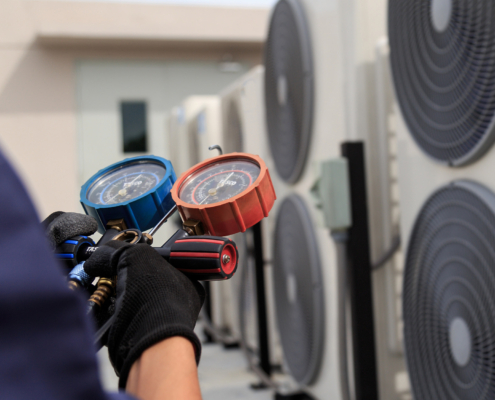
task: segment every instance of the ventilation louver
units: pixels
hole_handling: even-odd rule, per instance
[[[303,9],[298,0],[280,0],[276,5],[272,14],[265,52],[265,102],[270,149],[274,159],[277,171],[283,180],[289,183],[294,183],[299,179],[304,167],[308,151],[311,133],[313,112],[313,71],[311,45],[309,31]]]
[[[198,128],[199,130],[198,117],[192,119],[188,126],[187,132],[188,136],[188,149],[190,162],[191,166],[198,164],[201,160],[199,152],[200,152],[198,136],[199,134]]]
[[[406,263],[403,298],[405,347],[414,398],[423,400],[444,399],[471,400],[490,400],[495,399],[495,194],[483,186],[471,181],[457,181],[437,190],[426,202],[417,219],[411,236]]]
[[[231,99],[228,104],[226,123],[224,138],[224,149],[223,149],[225,153],[238,152],[243,152],[243,132],[242,125],[238,103],[233,99]]]
[[[490,0],[389,0],[389,38],[391,49],[391,62],[396,93],[407,125],[417,144],[433,159],[452,166],[460,166],[476,161],[494,142],[495,82],[495,3]]]
[[[324,342],[324,294],[322,284],[322,275],[316,236],[311,222],[311,218],[303,200],[297,195],[290,195],[281,203],[277,216],[274,240],[274,286],[277,311],[277,321],[286,362],[293,378],[302,384],[309,384],[315,379],[319,369]]]

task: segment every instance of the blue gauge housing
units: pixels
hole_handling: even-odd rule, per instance
[[[123,218],[126,224],[128,229],[137,229],[143,231],[150,229],[158,223],[175,204],[171,195],[171,189],[176,180],[176,175],[171,162],[163,158],[149,155],[129,158],[111,165],[99,171],[94,175],[82,186],[80,194],[80,201],[85,212],[96,219],[98,223],[98,232],[103,234],[109,221]],[[162,165],[165,169],[165,176],[159,181],[157,185],[150,190],[137,197],[125,202],[109,204],[97,204],[88,200],[88,193],[96,181],[113,171],[138,162],[147,162]]]

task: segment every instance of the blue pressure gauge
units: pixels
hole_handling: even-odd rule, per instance
[[[105,227],[109,221],[123,218],[128,228],[138,229],[144,231],[154,227],[175,204],[170,193],[172,187],[176,180],[176,176],[170,161],[156,156],[141,156],[123,160],[99,171],[82,186],[80,196],[81,203],[86,213],[94,217],[98,222],[98,232],[105,233]]]

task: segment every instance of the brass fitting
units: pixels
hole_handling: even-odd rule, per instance
[[[116,285],[116,279],[104,278],[100,278],[97,285],[97,288],[88,301],[92,302],[96,304],[101,307],[109,296],[113,293]]]
[[[204,235],[204,230],[201,221],[193,220],[187,219],[189,220],[184,221],[183,224],[183,229],[189,234],[187,235],[193,236]]]
[[[106,225],[106,229],[114,229],[118,231],[122,231],[127,229],[126,223],[125,223],[124,219],[120,218],[122,219],[117,219],[108,221]]]
[[[127,230],[123,232],[121,232],[115,236],[112,240],[127,242],[131,244],[134,244],[138,242],[140,238],[137,232],[132,230]]]
[[[145,239],[147,244],[150,245],[153,243],[153,238],[150,234],[146,233],[142,233],[142,234]]]

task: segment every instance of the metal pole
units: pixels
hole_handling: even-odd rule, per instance
[[[269,339],[267,319],[266,304],[265,283],[262,234],[261,223],[258,223],[252,227],[254,243],[255,266],[256,278],[257,307],[259,348],[260,366],[261,370],[269,377],[271,374],[271,368],[269,356]]]
[[[377,364],[375,346],[375,336],[370,254],[366,176],[365,150],[363,142],[345,142],[342,146],[342,155],[348,159],[351,197],[352,225],[348,230],[347,253],[348,283],[351,313],[351,321],[353,342],[354,376],[355,398],[359,400],[378,400]]]

